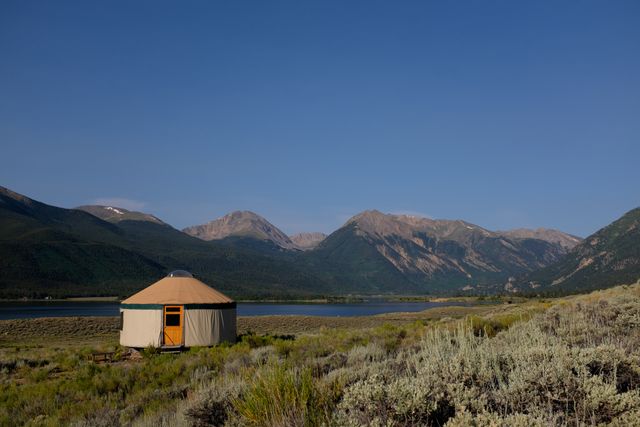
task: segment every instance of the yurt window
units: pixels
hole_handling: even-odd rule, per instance
[[[166,314],[165,325],[166,326],[180,326],[180,314]]]
[[[122,331],[123,329],[124,317],[124,313],[122,310],[120,313],[119,330]]]
[[[165,310],[165,326],[179,326],[181,325],[180,318],[180,307],[166,307]]]

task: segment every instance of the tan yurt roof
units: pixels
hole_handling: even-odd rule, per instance
[[[179,270],[171,273],[166,277],[160,280],[139,292],[124,300],[121,304],[126,305],[137,305],[141,304],[166,305],[174,304],[178,305],[189,304],[234,304],[233,300],[225,295],[193,277],[190,273]]]

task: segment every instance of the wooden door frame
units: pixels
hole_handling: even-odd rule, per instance
[[[162,328],[162,333],[163,339],[162,345],[167,347],[166,338],[166,322],[167,308],[179,308],[180,322],[179,329],[180,327],[180,343],[177,345],[183,346],[185,337],[184,336],[184,305],[173,304],[163,305]],[[176,312],[172,310],[171,314],[176,314]]]

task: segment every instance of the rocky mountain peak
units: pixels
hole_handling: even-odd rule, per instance
[[[260,215],[250,211],[235,211],[220,218],[211,221],[205,224],[197,225],[185,228],[183,232],[204,240],[217,240],[229,237],[247,237],[262,240],[268,240],[285,249],[296,249],[296,246],[287,235]]]
[[[426,234],[436,239],[465,240],[474,234],[478,234],[486,236],[492,235],[492,233],[479,226],[460,220],[441,220],[413,215],[397,214],[385,214],[376,210],[368,210],[356,215],[346,222],[348,224],[355,224],[361,232],[381,236],[395,235],[407,239],[411,239],[417,234]]]
[[[103,220],[113,223],[117,223],[121,221],[145,221],[164,225],[165,223],[153,215],[141,212],[131,211],[120,207],[99,205],[85,205],[74,208],[80,210],[91,214]]]

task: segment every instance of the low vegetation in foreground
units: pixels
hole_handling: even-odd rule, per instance
[[[302,322],[296,317],[262,319],[263,325],[274,324],[274,333],[248,333],[246,319],[240,321],[242,335],[238,344],[195,349],[179,354],[159,354],[148,348],[140,360],[118,360],[122,350],[116,344],[116,334],[108,327],[93,326],[95,334],[78,345],[77,328],[52,340],[27,333],[27,322],[10,324],[24,328],[22,341],[0,326],[0,425],[151,426],[324,426],[455,426],[640,425],[640,286],[635,284],[568,298],[495,305],[455,318],[446,314],[379,316],[353,321],[356,326],[320,325],[321,321]],[[116,350],[115,363],[95,363],[87,358],[93,351]]]

